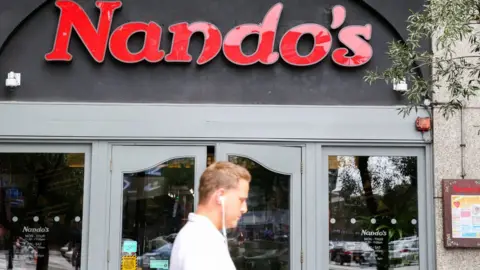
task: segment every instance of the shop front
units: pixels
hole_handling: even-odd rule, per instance
[[[213,161],[228,160],[247,167],[252,175],[247,214],[242,217],[238,227],[229,232],[229,248],[237,269],[307,269],[435,269],[435,237],[430,134],[415,130],[415,118],[429,116],[424,110],[403,118],[397,110],[404,100],[388,84],[365,84],[362,77],[367,69],[388,66],[388,58],[384,53],[389,40],[402,37],[401,23],[410,8],[419,8],[413,1],[404,1],[394,12],[386,11],[379,1],[274,1],[220,2],[211,0],[199,3],[125,0],[102,2],[47,1],[41,5],[6,7],[24,18],[5,26],[0,33],[0,72],[6,76],[8,72],[21,73],[21,85],[6,87],[0,95],[0,269],[168,269],[171,248],[177,232],[185,225],[187,214],[196,209],[198,183],[202,171]]]

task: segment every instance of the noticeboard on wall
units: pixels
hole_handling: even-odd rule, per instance
[[[444,240],[444,246],[447,248],[480,248],[480,180],[452,179],[444,179],[442,185],[443,200]]]

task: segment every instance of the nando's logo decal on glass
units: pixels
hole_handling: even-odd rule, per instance
[[[44,56],[47,61],[71,61],[73,57],[68,50],[73,28],[95,61],[102,63],[105,59],[107,45],[112,56],[119,61],[126,63],[135,63],[146,61],[154,63],[162,61],[171,62],[183,62],[188,63],[192,61],[192,56],[188,51],[192,34],[199,32],[204,35],[204,46],[196,61],[198,65],[206,64],[217,56],[222,50],[225,57],[234,64],[243,66],[250,65],[260,62],[265,65],[275,64],[280,58],[288,64],[296,66],[310,66],[318,63],[327,57],[332,48],[332,33],[324,26],[313,23],[300,24],[288,30],[280,40],[278,52],[274,51],[277,28],[283,8],[283,4],[277,3],[268,11],[260,23],[248,23],[236,26],[223,37],[220,30],[213,24],[205,21],[189,22],[182,22],[171,25],[167,28],[173,35],[170,53],[166,54],[164,50],[160,49],[161,38],[163,29],[157,22],[143,22],[137,21],[125,23],[117,28],[110,35],[112,22],[115,13],[122,5],[122,1],[97,1],[96,6],[100,11],[97,28],[95,27],[83,8],[73,1],[65,0],[58,0],[55,5],[61,10],[53,50]],[[371,39],[372,29],[371,24],[346,26],[338,31],[338,38],[343,47],[334,49],[331,54],[332,59],[336,64],[347,67],[356,67],[365,64],[372,58],[373,52],[371,45],[367,41]],[[332,21],[330,28],[335,30],[343,26],[346,16],[346,9],[342,6],[338,5],[332,8]],[[297,49],[297,43],[303,35],[312,35],[315,43],[309,55],[301,55]],[[241,49],[242,42],[248,35],[259,35],[257,50],[253,54],[247,55]],[[140,51],[134,52],[130,51],[127,45],[130,37],[134,34],[141,32],[145,33],[144,47]],[[350,50],[352,54],[348,55]]]

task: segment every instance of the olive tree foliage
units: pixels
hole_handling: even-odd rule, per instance
[[[387,54],[391,61],[391,66],[382,71],[368,71],[364,79],[370,83],[379,80],[385,80],[388,84],[403,80],[407,81],[409,88],[404,94],[408,101],[408,105],[400,109],[404,116],[409,114],[413,110],[423,105],[425,99],[432,100],[434,94],[441,89],[448,95],[448,100],[441,102],[433,101],[432,105],[436,105],[444,117],[448,118],[464,105],[470,99],[477,95],[480,85],[480,52],[479,33],[480,27],[479,20],[480,0],[427,0],[422,11],[412,12],[407,21],[407,28],[408,36],[405,41],[399,40],[390,42]],[[428,78],[422,77],[419,71],[419,67],[427,67],[432,70],[432,76]],[[422,41],[432,38],[432,48],[421,47]],[[458,47],[461,42],[461,54],[458,54]]]

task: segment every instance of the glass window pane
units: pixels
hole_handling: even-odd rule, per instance
[[[418,207],[417,178],[417,157],[359,156],[329,156],[329,209],[330,269],[344,269],[344,265],[351,269],[403,269],[412,270],[419,269]]]
[[[0,269],[29,269],[42,270],[53,269],[57,270],[76,269],[80,267],[82,232],[84,171],[85,154],[41,153],[0,153]]]
[[[252,160],[244,157],[234,156],[229,156],[229,161],[241,165],[249,170],[252,176],[248,202],[248,211],[241,219],[236,229],[229,232],[229,246],[231,255],[237,270],[284,270],[289,269],[290,259],[290,175],[284,175],[269,170]]]
[[[176,235],[188,220],[188,213],[193,212],[194,200],[194,182],[195,158],[180,158],[170,160],[145,171],[125,174],[123,176],[124,185],[123,198],[122,256],[137,255],[137,269],[165,269],[164,266],[168,266],[172,246]]]

